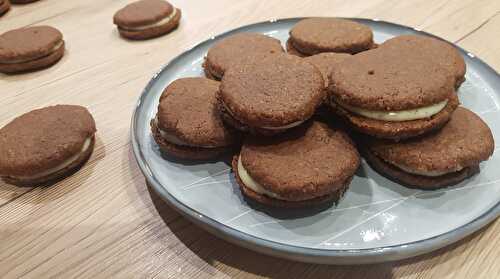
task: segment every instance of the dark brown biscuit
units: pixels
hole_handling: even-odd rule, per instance
[[[84,107],[68,105],[58,105],[32,111],[15,119],[0,130],[0,176],[7,177],[12,180],[25,180],[29,182],[31,178],[51,169],[56,168],[72,157],[81,153],[84,143],[89,139],[93,138],[96,130],[94,121],[91,115]]]
[[[57,62],[64,55],[64,43],[61,32],[54,28],[47,26],[36,26],[12,30],[0,35],[0,72],[9,73],[23,72],[47,67]]]
[[[269,206],[275,207],[288,208],[300,208],[316,206],[322,204],[330,202],[338,202],[342,198],[350,183],[350,179],[346,184],[345,187],[341,187],[332,193],[327,195],[307,200],[299,201],[293,201],[293,202],[272,198],[266,195],[260,194],[252,190],[244,185],[239,176],[237,167],[238,161],[238,156],[234,156],[232,162],[232,168],[235,174],[236,180],[244,196],[259,203]]]
[[[181,17],[181,10],[173,7],[170,3],[162,0],[141,0],[128,5],[117,12],[114,16],[113,21],[118,26],[119,34],[126,38],[136,40],[141,40],[153,38],[166,34],[178,27]]]
[[[410,188],[414,188],[426,190],[433,190],[448,186],[454,185],[480,172],[478,166],[469,167],[465,168],[460,171],[436,177],[431,177],[416,175],[402,171],[402,170],[387,163],[373,154],[369,151],[365,151],[363,155],[367,160],[371,167],[384,176],[401,184]]]
[[[179,159],[190,160],[206,160],[213,159],[219,157],[224,154],[228,153],[235,149],[235,146],[222,147],[216,148],[205,148],[189,146],[184,146],[173,144],[167,141],[162,137],[154,120],[152,120],[151,123],[152,134],[155,141],[158,145],[162,153]]]
[[[64,55],[65,51],[65,45],[64,40],[61,45],[57,50],[46,56],[33,60],[21,63],[4,64],[0,63],[0,72],[8,74],[12,74],[25,72],[37,70],[46,68],[51,66],[58,62]]]
[[[380,47],[353,56],[331,72],[329,82],[329,91],[334,98],[346,104],[364,109],[384,111],[394,111],[418,108],[435,104],[445,100],[453,93],[455,80],[444,70],[431,60],[422,60],[418,54],[413,55],[404,51],[398,52],[391,48]]]
[[[13,63],[22,60],[32,60],[46,56],[52,53],[62,41],[63,36],[61,32],[54,28],[49,26],[36,26],[34,27],[30,27],[12,30],[0,35],[0,63]]]
[[[165,90],[160,98],[157,117],[159,128],[163,131],[174,136],[189,145],[196,146],[222,147],[233,145],[236,141],[238,136],[233,129],[225,127],[218,113],[217,94],[220,82],[204,78],[181,78],[171,83]]]
[[[240,155],[241,162],[251,178],[267,190],[280,196],[287,202],[295,202],[318,199],[319,201],[328,200],[334,197],[340,197],[348,185],[359,165],[360,160],[358,153],[349,137],[343,132],[337,129],[331,129],[326,124],[318,122],[310,122],[278,136],[265,138],[259,137],[250,137],[245,140]]]
[[[422,137],[396,143],[389,141],[371,139],[366,141],[365,146],[369,154],[369,159],[380,169],[387,172],[388,176],[393,176],[407,184],[419,187],[440,187],[458,182],[477,172],[477,167],[479,163],[486,160],[493,154],[494,142],[490,129],[479,117],[469,110],[460,107],[453,112],[450,121],[440,130]],[[396,166],[404,166],[404,169],[417,173],[425,173],[434,172],[448,174],[432,177],[428,177],[421,175],[412,174]]]
[[[328,81],[329,75],[332,70],[340,65],[340,63],[346,59],[351,57],[353,55],[342,53],[321,53],[316,55],[315,55],[304,58],[305,61],[310,63],[317,67],[321,72],[325,81],[326,86],[328,86]]]
[[[156,120],[151,123],[154,138],[164,153],[178,158],[199,160],[210,159],[235,148],[239,142],[239,134],[233,129],[224,125],[218,110],[217,93],[219,86],[219,82],[204,78],[182,78],[171,83],[165,90],[160,98]],[[160,129],[166,135],[161,135]],[[171,139],[165,139],[168,135]]]
[[[388,122],[364,117],[348,111],[337,105],[334,101],[330,102],[330,106],[335,113],[343,118],[350,123],[353,128],[360,132],[380,138],[384,138],[396,140],[404,139],[421,135],[440,128],[448,122],[453,112],[459,105],[458,97],[453,92],[446,106],[438,113],[427,119],[421,119],[408,121],[394,122]]]
[[[19,186],[30,186],[45,185],[52,184],[64,178],[69,176],[75,172],[83,166],[87,162],[91,155],[93,151],[95,143],[95,139],[96,138],[92,137],[90,145],[88,149],[84,152],[72,163],[66,167],[54,173],[50,174],[46,176],[33,179],[21,179],[14,177],[9,177],[7,176],[2,178],[5,182],[11,184]]]
[[[410,55],[418,55],[424,60],[430,60],[441,66],[456,78],[456,88],[458,88],[465,79],[466,66],[463,58],[459,51],[452,45],[444,41],[430,37],[414,35],[402,35],[385,41],[380,47],[393,49],[395,51],[402,52],[406,52]]]
[[[320,71],[312,65],[295,56],[283,54],[265,57],[254,62],[231,68],[226,72],[221,83],[219,98],[233,118],[248,126],[270,130],[274,127],[282,127],[306,120],[312,116],[317,106],[321,104],[325,96],[323,79]]]
[[[221,79],[227,69],[234,65],[240,65],[242,62],[250,57],[271,55],[284,52],[280,41],[274,38],[258,33],[240,33],[225,38],[215,43],[208,51],[204,66],[205,72],[210,74],[206,76],[210,78],[214,77],[219,80]]]
[[[10,2],[12,2],[14,4],[26,4],[38,1],[40,0],[10,0]]]
[[[8,11],[9,11],[10,7],[10,3],[9,0],[0,0],[0,16],[4,14]]]
[[[306,57],[307,55],[302,53],[295,49],[293,45],[292,44],[290,39],[289,38],[286,42],[286,48],[287,52],[289,55],[293,55],[301,57]]]
[[[290,43],[293,48],[301,53],[308,55],[312,55],[324,52],[329,52],[356,53],[370,49],[374,43],[372,30],[367,26],[353,21],[336,18],[310,18],[299,21],[290,31]]]

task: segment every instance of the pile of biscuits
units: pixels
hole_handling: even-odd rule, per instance
[[[171,83],[160,97],[157,115],[151,122],[152,134],[160,149],[167,159],[199,161],[213,160],[227,153],[233,154],[232,168],[243,195],[262,204],[281,207],[302,207],[337,201],[343,196],[360,164],[360,152],[374,169],[383,175],[406,186],[429,190],[456,184],[479,172],[479,163],[488,159],[493,154],[494,142],[490,129],[476,114],[460,106],[456,90],[465,79],[465,63],[459,52],[451,45],[435,38],[412,35],[397,36],[378,45],[373,40],[373,32],[368,26],[352,21],[335,18],[313,18],[300,21],[291,29],[285,52],[279,40],[262,34],[252,33],[240,33],[228,36],[218,41],[209,49],[203,66],[206,77],[181,78]]]

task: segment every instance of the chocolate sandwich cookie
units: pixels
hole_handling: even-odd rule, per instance
[[[391,179],[395,180],[408,186],[423,189],[434,189],[455,184],[473,175],[479,171],[479,163],[486,160],[494,153],[494,141],[489,127],[474,113],[464,108],[460,107],[453,113],[450,121],[440,130],[424,136],[397,143],[385,140],[367,139],[364,145],[366,149],[364,153],[367,160],[374,169]]]
[[[72,173],[85,163],[92,153],[94,144],[94,135],[96,131],[95,123],[93,118],[85,107],[71,105],[58,105],[34,110],[19,117],[0,129],[0,177],[9,184],[27,186],[45,184],[55,181]]]
[[[224,74],[225,71],[233,65],[240,65],[245,60],[250,57],[271,55],[280,53],[284,53],[284,51],[279,40],[259,33],[240,33],[228,37],[221,40],[216,43],[209,49],[203,66],[207,77],[213,79],[220,80]]]
[[[320,71],[311,64],[298,57],[284,54],[265,57],[243,65],[231,67],[225,74],[222,80],[218,96],[223,119],[229,124],[241,130],[266,135],[276,134],[299,125],[311,117],[316,109],[322,102],[325,96],[324,81]]]
[[[417,136],[442,127],[449,119],[452,113],[458,105],[458,99],[455,92],[455,79],[445,70],[431,60],[423,60],[419,54],[409,53],[405,51],[399,52],[391,48],[379,48],[363,52],[353,56],[331,71],[329,82],[330,105],[337,114],[345,118],[357,131],[381,138],[389,138],[397,140]]]
[[[0,16],[4,14],[8,11],[9,11],[10,7],[10,3],[9,0],[0,0]]]
[[[170,32],[178,27],[181,17],[181,10],[174,7],[168,2],[161,0],[141,0],[128,5],[116,12],[113,19],[115,25],[117,25],[120,35],[126,38],[136,40],[141,40],[153,38],[161,36]]]
[[[333,52],[348,53],[355,54],[370,49],[374,47],[373,36],[372,30],[367,26],[353,21],[337,18],[310,18],[299,21],[290,31],[290,37],[287,42],[287,49],[290,54],[296,54],[300,56],[307,56],[325,52]]]
[[[216,94],[219,87],[219,82],[204,78],[182,78],[173,82],[166,88],[161,97],[156,118],[151,121],[152,134],[160,149],[167,155],[182,159],[203,160],[212,159],[235,148],[239,139],[238,134],[234,129],[224,126],[217,110]]]
[[[275,137],[259,137],[251,136],[245,139],[240,154],[233,159],[232,168],[242,192],[247,197],[263,204],[280,207],[299,207],[310,206],[330,201],[337,202],[347,189],[360,162],[359,154],[348,136],[342,131],[320,122],[309,121],[304,125],[290,130]]]
[[[442,67],[455,77],[455,87],[458,88],[465,80],[466,64],[460,52],[451,44],[435,38],[415,35],[403,35],[387,40],[379,47],[392,49],[403,54],[405,52],[413,56],[420,56],[420,59],[432,61]]]
[[[0,72],[10,74],[36,70],[49,67],[60,60],[64,54],[65,46],[62,33],[58,30],[49,26],[36,26],[12,30],[0,35]]]

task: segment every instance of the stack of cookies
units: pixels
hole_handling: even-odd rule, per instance
[[[479,117],[465,108],[460,107],[456,91],[465,78],[465,64],[463,58],[453,46],[434,38],[410,35],[396,37],[378,45],[373,42],[373,32],[369,27],[356,22],[334,18],[313,18],[300,21],[291,29],[285,52],[279,40],[257,33],[242,33],[226,37],[216,43],[209,49],[203,66],[207,78],[182,78],[171,83],[161,96],[157,116],[151,122],[153,136],[166,157],[187,160],[201,160],[214,159],[224,153],[233,152],[232,168],[244,196],[262,204],[281,207],[302,207],[338,201],[346,191],[360,163],[359,149],[370,165],[380,173],[407,186],[425,189],[433,189],[458,183],[479,171],[479,163],[492,155],[494,147],[491,131]],[[319,116],[318,109],[328,107],[330,112]]]

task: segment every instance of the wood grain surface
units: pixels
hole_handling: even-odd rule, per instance
[[[19,188],[0,183],[0,278],[106,278],[110,277],[127,278],[258,278],[262,277],[281,278],[496,278],[500,272],[500,224],[498,220],[479,232],[453,245],[430,254],[403,261],[363,266],[326,266],[297,263],[261,255],[225,242],[195,226],[164,204],[146,184],[132,155],[129,134],[130,118],[140,92],[155,72],[165,63],[191,46],[214,35],[239,26],[270,19],[300,16],[339,16],[377,18],[419,28],[454,42],[482,58],[498,71],[500,67],[500,0],[439,0],[435,1],[363,0],[317,0],[259,1],[243,0],[191,1],[171,0],[183,13],[181,25],[175,33],[154,40],[134,42],[121,39],[112,23],[113,13],[130,1],[113,0],[44,0],[28,5],[16,5],[0,19],[0,33],[23,26],[47,24],[58,28],[63,32],[67,45],[67,53],[60,63],[44,71],[14,76],[0,75],[0,127],[18,115],[38,107],[61,103],[86,105],[96,118],[98,130],[95,152],[85,167],[74,175],[51,187]]]

